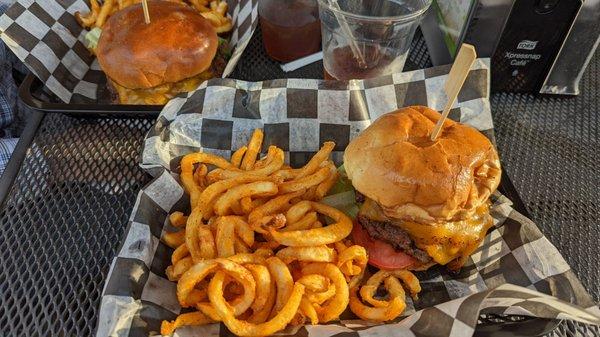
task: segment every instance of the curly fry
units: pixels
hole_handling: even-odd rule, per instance
[[[184,216],[182,212],[176,211],[169,215],[169,221],[172,226],[177,227],[184,227],[187,221],[187,216]]]
[[[193,264],[192,258],[188,256],[179,260],[176,264],[167,267],[166,271],[165,272],[167,276],[167,278],[171,281],[176,281],[180,279],[181,275],[183,275],[186,271],[190,269]]]
[[[339,174],[334,164],[330,160],[327,165],[329,169],[329,176],[325,180],[318,184],[315,190],[315,199],[320,200],[326,196],[329,191],[338,180],[339,178]]]
[[[310,319],[311,323],[311,325],[317,325],[319,321],[317,312],[315,308],[306,298],[302,298],[299,309],[302,313],[304,315]]]
[[[81,14],[80,12],[75,12],[74,16],[79,24],[85,28],[89,28],[93,26],[97,19],[98,15],[100,11],[100,6],[97,0],[90,0],[90,12],[86,15]]]
[[[244,174],[233,178],[216,182],[206,187],[201,193],[198,198],[198,206],[205,219],[209,219],[214,213],[214,204],[220,195],[233,188],[236,186],[243,184],[260,181],[273,181],[271,178],[252,174]]]
[[[200,187],[197,185],[193,175],[194,167],[195,163],[210,164],[219,167],[229,169],[238,169],[225,159],[215,155],[199,152],[186,155],[183,157],[180,164],[181,168],[181,172],[180,179],[185,189],[190,195],[190,199],[192,207],[196,206],[201,192]]]
[[[335,146],[335,142],[325,142],[321,148],[309,161],[305,166],[299,169],[293,169],[281,170],[274,174],[284,178],[285,180],[290,179],[297,179],[305,177],[312,174],[318,170],[323,162],[326,161],[330,154],[333,150]]]
[[[367,265],[368,259],[367,253],[364,247],[358,245],[354,245],[347,248],[338,254],[338,260],[337,264],[340,269],[344,274],[349,282],[350,286],[356,286],[362,277],[362,274],[365,270]]]
[[[275,228],[269,227],[269,232],[275,241],[287,246],[312,246],[330,244],[341,240],[349,235],[352,229],[352,220],[342,212],[330,206],[314,202],[311,202],[311,207],[316,211],[327,216],[336,222],[325,227],[285,232],[278,232]]]
[[[236,170],[218,169],[211,171],[208,175],[209,180],[214,181],[233,178],[241,175],[248,174],[267,176],[278,170],[283,166],[285,158],[283,150],[280,149],[275,146],[270,146],[268,150],[264,165],[259,168],[254,168],[254,162],[252,168],[245,171]],[[277,178],[272,176],[271,180],[280,180]],[[249,148],[246,154],[247,157],[250,150]],[[244,162],[242,162],[242,167],[243,169]]]
[[[176,329],[182,326],[198,326],[215,322],[209,318],[202,313],[198,311],[192,312],[181,314],[172,322],[166,321],[161,322],[161,335],[172,335]]]
[[[279,212],[282,212],[290,206],[289,201],[301,195],[297,191],[296,193],[284,194],[271,199],[263,204],[255,208],[248,216],[248,221],[252,229],[260,233],[267,233],[263,230],[260,227],[272,220],[274,216],[278,215]],[[283,218],[285,225],[286,218]]]
[[[96,27],[102,28],[102,27],[110,14],[113,10],[114,2],[114,0],[106,0],[104,1],[94,25]]]
[[[271,276],[267,267],[263,265],[257,264],[247,264],[246,267],[252,274],[257,285],[256,290],[256,296],[254,301],[251,306],[252,312],[259,312],[267,305],[269,293],[271,290]]]
[[[404,299],[401,297],[394,297],[388,306],[384,307],[369,307],[361,303],[357,295],[357,286],[350,290],[350,300],[349,304],[352,312],[362,319],[366,320],[379,322],[391,320],[399,316],[404,310],[406,305]]]
[[[172,264],[174,265],[179,261],[185,257],[189,256],[189,251],[186,244],[184,243],[177,247],[172,254],[171,259]]]
[[[231,157],[231,164],[236,167],[239,168],[241,164],[242,159],[244,156],[248,148],[246,147],[248,146],[243,146],[234,152],[234,153]]]
[[[322,275],[329,279],[335,287],[335,294],[327,303],[327,304],[317,310],[320,322],[328,322],[338,318],[341,313],[346,309],[349,299],[349,293],[348,286],[344,277],[340,270],[334,264],[328,263],[312,263],[302,268],[302,275],[317,274]]]
[[[202,214],[199,210],[199,208],[195,208],[188,218],[186,227],[185,240],[186,245],[193,260],[196,263],[202,260],[216,257],[216,247],[214,238],[209,226],[202,223]]]
[[[335,294],[336,293],[336,289],[335,285],[331,284],[329,284],[327,288],[323,291],[311,291],[307,290],[305,294],[305,296],[309,301],[310,302],[317,305],[321,305],[325,302],[332,298]]]
[[[359,291],[357,286],[351,289],[350,300],[350,308],[357,316],[363,319],[380,322],[391,320],[399,316],[405,310],[405,293],[399,279],[404,283],[414,298],[421,289],[417,279],[410,271],[402,270],[394,270],[392,271],[380,270],[368,279],[366,284],[361,287]],[[383,282],[389,294],[389,300],[384,301],[374,298],[375,293],[382,282]],[[370,307],[362,303],[358,296],[357,292],[360,292],[362,299],[374,307]]]
[[[275,305],[272,312],[276,313],[280,311],[288,300],[291,295],[294,282],[291,274],[286,264],[277,257],[269,257],[266,261],[269,271],[274,279],[277,286],[277,296]]]
[[[162,237],[162,241],[170,247],[174,249],[175,249],[185,242],[186,229],[182,229],[175,232],[165,232]]]
[[[236,319],[229,306],[223,296],[224,274],[217,273],[210,282],[209,287],[209,298],[225,324],[230,331],[239,336],[249,336],[270,335],[284,328],[294,317],[299,307],[304,291],[304,286],[298,283],[294,284],[288,300],[284,305],[271,320],[260,324],[254,324],[247,321],[243,321]]]
[[[277,252],[276,256],[280,258],[284,263],[289,264],[294,261],[317,262],[334,262],[337,258],[337,254],[335,250],[324,245],[319,246],[305,247],[288,247],[281,250]]]
[[[260,151],[264,137],[264,132],[260,129],[256,129],[253,133],[247,147],[248,148],[240,166],[242,170],[251,170],[256,160],[256,158]],[[217,21],[217,25],[220,25],[220,21],[216,15],[211,13],[211,16],[203,12],[203,17],[207,18],[207,16],[211,17]],[[211,20],[210,18],[207,19]]]
[[[289,193],[301,190],[306,189],[313,186],[317,186],[325,180],[327,179],[330,174],[330,169],[327,167],[323,167],[316,172],[311,175],[285,182],[280,185],[280,189],[281,193]]]

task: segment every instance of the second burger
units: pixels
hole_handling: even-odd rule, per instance
[[[199,84],[208,79],[221,76],[226,65],[229,51],[226,44],[219,38],[213,25],[192,7],[183,4],[160,0],[148,1],[151,20],[149,24],[145,23],[141,4],[132,5],[112,15],[103,27],[96,51],[100,66],[107,76],[109,88],[116,102],[123,104],[141,104],[162,105],[178,94],[194,90]]]

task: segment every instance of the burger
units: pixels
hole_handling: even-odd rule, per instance
[[[95,50],[100,66],[107,76],[108,85],[114,100],[122,104],[163,104],[178,94],[194,90],[203,81],[221,75],[226,64],[227,52],[225,43],[221,43],[212,24],[193,8],[184,4],[160,0],[150,0],[148,5],[151,21],[146,25],[141,4],[132,5],[113,14],[104,25]]]
[[[411,106],[383,115],[353,140],[346,149],[344,155],[344,165],[346,173],[356,192],[359,210],[352,234],[354,241],[367,249],[370,264],[380,268],[389,269],[403,268],[413,270],[424,270],[434,265],[445,265],[451,270],[458,271],[480,244],[492,224],[489,198],[499,185],[501,170],[497,151],[489,139],[472,127],[449,120],[444,121],[439,137],[434,141],[430,141],[430,136],[441,114],[424,106]]]

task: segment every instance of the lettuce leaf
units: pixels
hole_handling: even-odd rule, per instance
[[[97,46],[100,36],[102,32],[102,28],[96,27],[87,32],[84,38],[87,44],[87,48],[94,50],[98,47]]]
[[[359,211],[359,207],[356,201],[355,191],[350,180],[348,178],[342,164],[338,169],[340,177],[327,196],[322,199],[321,202],[330,206],[337,208],[352,218],[355,218]]]

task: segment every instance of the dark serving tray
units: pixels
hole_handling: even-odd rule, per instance
[[[24,79],[19,88],[19,96],[24,103],[29,107],[36,110],[51,113],[62,113],[79,117],[91,116],[102,117],[148,118],[154,118],[159,114],[164,105],[130,105],[101,103],[97,104],[70,104],[62,102],[45,88],[43,83],[34,75],[30,73]]]

